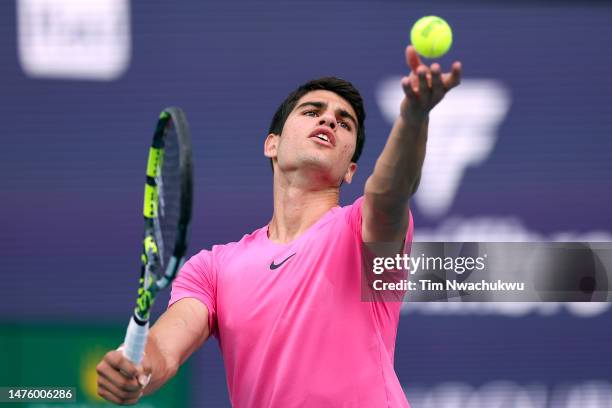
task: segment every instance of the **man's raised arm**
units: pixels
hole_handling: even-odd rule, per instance
[[[400,113],[390,133],[385,146],[376,163],[373,173],[367,180],[364,191],[362,235],[363,242],[400,242],[404,239],[408,225],[408,215],[406,210],[409,199],[416,191],[420,180],[421,170],[425,156],[429,116],[431,109],[439,103],[448,91],[459,84],[461,73],[461,64],[457,62],[453,63],[451,73],[442,73],[439,64],[435,63],[428,67],[422,63],[413,47],[409,45],[406,49],[406,61],[411,70],[410,74],[402,78],[401,83],[405,96],[400,107]]]

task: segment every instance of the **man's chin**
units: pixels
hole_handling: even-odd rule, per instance
[[[329,174],[333,173],[335,163],[333,161],[330,157],[321,157],[322,155],[311,155],[300,158],[298,162],[298,169],[303,169],[309,171],[317,171],[323,174]]]
[[[311,179],[315,182],[323,183],[331,185],[339,185],[342,178],[342,176],[337,174],[339,170],[333,165],[338,165],[329,158],[323,158],[319,156],[302,156],[290,167],[293,172],[302,173],[305,178]]]

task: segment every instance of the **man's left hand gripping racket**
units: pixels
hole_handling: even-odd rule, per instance
[[[150,310],[157,293],[171,283],[184,261],[186,250],[192,207],[192,156],[191,139],[186,118],[181,109],[174,107],[165,109],[160,115],[149,152],[147,167],[143,210],[144,214],[145,230],[141,260],[141,273],[137,304],[128,326],[123,349],[124,355],[136,365],[140,364],[146,344],[149,327]]]

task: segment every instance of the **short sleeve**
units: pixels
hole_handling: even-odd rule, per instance
[[[212,252],[207,250],[203,250],[188,260],[183,266],[179,272],[172,285],[171,295],[168,307],[172,306],[176,302],[184,298],[195,298],[202,302],[208,309],[208,320],[210,332],[215,334],[216,328],[216,302],[217,274],[212,261]]]
[[[346,215],[347,222],[354,233],[359,235],[361,241],[362,210],[364,198],[365,197],[361,196],[356,199],[354,203],[347,208]],[[412,213],[409,208],[407,208],[409,220],[409,224],[404,241],[403,253],[410,254],[413,237],[413,230],[414,230]]]

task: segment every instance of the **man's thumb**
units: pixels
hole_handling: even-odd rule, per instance
[[[142,388],[145,388],[149,382],[151,378],[151,374],[149,373],[150,374],[141,373],[138,377],[138,381]]]

